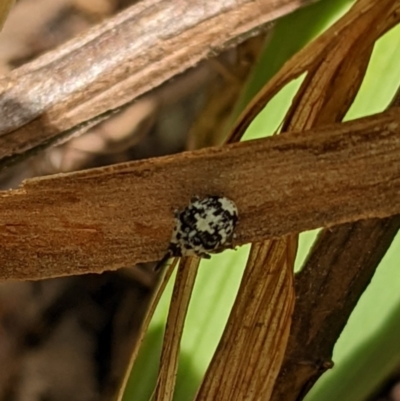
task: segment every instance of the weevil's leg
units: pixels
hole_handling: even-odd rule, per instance
[[[169,250],[162,259],[158,262],[154,268],[154,271],[159,271],[164,264],[173,256]]]
[[[211,257],[211,255],[207,253],[203,252],[199,252],[197,255],[202,258],[205,259],[210,259]]]
[[[235,233],[231,233],[233,234],[228,238],[227,239],[226,243],[225,244],[224,249],[235,249],[235,246],[233,246],[233,242],[236,238],[236,234]]]

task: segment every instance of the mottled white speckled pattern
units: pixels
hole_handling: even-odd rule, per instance
[[[204,198],[196,198],[192,200],[188,207],[181,211],[176,213],[175,221],[175,225],[169,249],[170,256],[197,256],[205,258],[210,258],[209,254],[219,252],[232,245],[232,239],[234,234],[234,230],[238,220],[238,211],[235,203],[226,197],[212,196],[208,196]]]

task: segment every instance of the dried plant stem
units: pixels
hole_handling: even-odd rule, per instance
[[[171,401],[173,397],[178,366],[178,362],[180,343],[183,331],[184,323],[196,277],[199,264],[199,258],[183,258],[180,263],[175,281],[164,338],[164,342],[162,351],[157,384],[154,399],[156,401]]]

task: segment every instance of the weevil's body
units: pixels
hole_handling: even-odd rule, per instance
[[[204,258],[210,258],[210,253],[217,253],[228,247],[232,246],[232,240],[234,236],[234,232],[238,219],[238,211],[236,206],[233,201],[225,197],[215,196],[208,196],[201,199],[196,197],[191,202],[186,208],[175,213],[175,225],[167,255],[163,259],[163,263],[168,257],[193,256],[198,256]]]

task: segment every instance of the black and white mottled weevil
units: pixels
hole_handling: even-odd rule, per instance
[[[203,198],[195,197],[185,209],[175,212],[175,224],[170,243],[166,256],[156,265],[156,271],[169,257],[196,256],[209,259],[211,254],[220,252],[227,248],[231,247],[234,236],[234,230],[238,221],[238,211],[234,202],[226,197],[216,196],[207,196]]]

